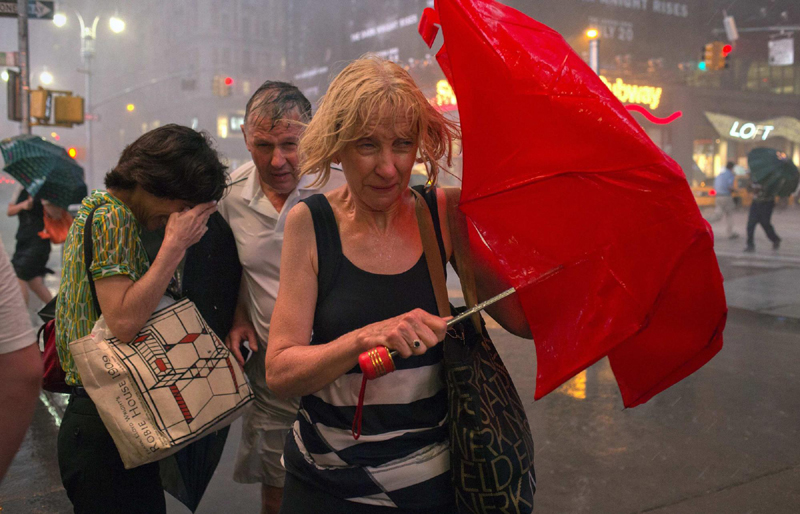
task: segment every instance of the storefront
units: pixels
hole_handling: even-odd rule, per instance
[[[795,117],[800,111],[800,98],[796,95],[784,95],[685,87],[681,87],[675,92],[676,100],[675,108],[683,111],[683,118],[670,125],[673,148],[672,156],[682,167],[691,183],[716,176],[729,160],[745,169],[747,168],[747,154],[755,147],[770,147],[783,152],[800,166],[800,119]]]

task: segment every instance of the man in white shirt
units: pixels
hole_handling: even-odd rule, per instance
[[[0,245],[0,318],[2,325],[0,332],[0,397],[0,428],[0,480],[1,482],[30,424],[41,385],[42,375],[42,364],[38,345],[14,270],[1,242]]]
[[[243,271],[236,316],[226,343],[241,365],[245,363],[239,347],[245,340],[254,353],[244,366],[255,394],[255,403],[244,416],[243,431],[234,472],[234,480],[241,483],[262,483],[262,514],[277,514],[280,507],[285,471],[280,461],[286,437],[294,422],[299,404],[297,399],[287,400],[278,399],[267,387],[265,381],[265,356],[271,317],[278,291],[280,258],[285,220],[289,210],[302,199],[345,184],[342,172],[332,171],[330,181],[322,188],[312,186],[315,176],[299,177],[298,155],[297,150],[300,136],[311,115],[311,104],[296,87],[288,83],[267,81],[258,88],[247,104],[242,132],[252,160],[235,170],[231,177],[234,184],[226,197],[220,202],[219,209],[233,231]]]

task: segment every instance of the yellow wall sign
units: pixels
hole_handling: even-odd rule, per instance
[[[625,83],[621,78],[616,78],[615,82],[611,83],[606,77],[600,76],[601,80],[620,101],[624,103],[629,103],[647,105],[653,110],[657,109],[660,104],[663,89],[659,87],[645,86]]]
[[[437,82],[436,87],[436,97],[429,101],[435,106],[442,107],[455,106],[458,104],[452,87],[447,80],[442,79]]]

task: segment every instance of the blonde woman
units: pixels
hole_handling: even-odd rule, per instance
[[[454,502],[449,467],[446,386],[441,377],[441,345],[447,321],[439,317],[415,215],[415,199],[408,187],[411,171],[418,158],[425,162],[430,183],[435,185],[441,162],[451,162],[451,141],[458,136],[458,127],[432,108],[406,71],[389,61],[367,56],[351,63],[335,78],[300,143],[302,173],[320,173],[324,182],[332,162],[342,166],[347,184],[324,195],[313,195],[291,210],[286,223],[281,269],[281,286],[273,314],[266,361],[267,384],[278,395],[303,397],[297,419],[286,443],[284,458],[287,473],[281,513],[451,512]],[[399,352],[397,371],[369,383],[364,400],[362,434],[357,441],[350,435],[362,378],[357,363],[358,355],[381,344]],[[461,231],[448,228],[446,194],[432,187],[424,194],[431,209],[443,261],[452,255],[453,240]],[[527,336],[530,332],[518,301],[512,297],[491,313],[512,332]],[[487,267],[476,268],[479,295],[484,298],[504,289],[507,285]]]

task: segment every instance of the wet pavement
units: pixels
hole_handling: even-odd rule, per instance
[[[770,249],[761,233],[756,256],[740,254],[745,241],[716,241],[731,308],[722,351],[702,369],[641,407],[624,410],[608,362],[604,359],[543,399],[533,403],[536,364],[533,344],[491,328],[493,338],[515,381],[533,427],[539,488],[536,512],[549,513],[800,513],[800,356],[800,316],[793,306],[800,303],[800,209],[775,213],[775,227],[785,242],[777,254]],[[1,513],[66,513],[72,511],[58,478],[55,448],[57,423],[64,404],[55,395],[43,394],[29,433],[0,490]],[[235,484],[230,477],[241,428],[238,421],[232,428],[226,451],[197,513],[259,512],[259,486]],[[168,497],[170,514],[189,512],[180,503]],[[9,223],[2,219],[0,228],[8,249]],[[739,232],[744,232],[744,213],[737,214]]]

